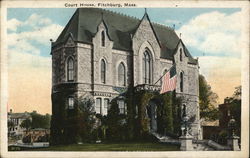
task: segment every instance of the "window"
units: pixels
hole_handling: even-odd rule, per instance
[[[101,81],[102,83],[106,83],[106,65],[104,59],[102,59],[101,62]]]
[[[67,73],[68,81],[73,81],[74,79],[74,63],[73,58],[69,57],[68,59],[67,66]]]
[[[107,115],[109,108],[109,99],[105,98],[107,99],[104,99],[104,110],[103,115]]]
[[[105,47],[105,33],[106,32],[102,31],[101,36],[101,43],[102,47]]]
[[[125,104],[124,100],[118,100],[118,106],[120,114],[127,114],[127,108]]]
[[[181,72],[180,75],[180,91],[183,92],[183,72]]]
[[[180,61],[182,61],[182,48],[180,48]]]
[[[125,86],[126,84],[125,68],[125,67],[123,63],[120,63],[118,67],[118,82],[119,86]]]
[[[150,84],[151,82],[151,60],[150,55],[147,49],[144,53],[143,60],[143,80],[145,84]]]
[[[74,109],[74,98],[73,97],[69,97],[68,100],[68,109]]]
[[[95,110],[97,114],[101,114],[102,111],[101,110],[102,105],[101,98],[97,98],[96,101],[96,103]]]

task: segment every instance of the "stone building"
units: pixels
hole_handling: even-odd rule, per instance
[[[96,112],[106,116],[108,110],[110,101],[121,94],[117,89],[126,89],[129,85],[134,87],[142,85],[146,85],[156,87],[161,85],[161,82],[155,83],[164,73],[171,68],[173,64],[176,64],[177,76],[177,84],[176,93],[184,98],[183,104],[187,109],[187,115],[194,120],[192,124],[192,134],[198,138],[200,134],[198,92],[198,77],[199,71],[198,60],[193,58],[181,39],[177,36],[175,32],[172,28],[159,24],[151,22],[147,13],[140,19],[102,9],[90,8],[79,8],[74,14],[59,36],[57,40],[52,43],[51,51],[52,59],[52,119],[59,120],[63,113],[60,109],[64,111],[74,109],[75,98],[82,96],[89,96],[95,99],[95,108]],[[120,113],[126,113],[126,104],[122,98],[118,102]],[[58,131],[63,130],[58,126]],[[65,108],[59,107],[64,104]]]

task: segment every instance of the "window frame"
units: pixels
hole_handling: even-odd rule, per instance
[[[69,96],[68,99],[68,109],[70,110],[74,109],[74,97],[73,96]]]
[[[104,59],[101,59],[101,63],[100,66],[101,64],[100,69],[100,74],[101,82],[102,84],[106,84],[106,63]]]
[[[180,92],[184,92],[184,73],[182,72],[180,72]]]
[[[69,56],[71,57],[68,57],[67,62],[67,81],[69,82],[73,82],[74,80],[74,61],[73,57]]]
[[[118,66],[118,85],[121,86],[126,86],[126,68],[124,63],[122,62],[120,62]],[[122,74],[121,72],[122,69]]]
[[[101,46],[104,47],[105,47],[105,42],[106,38],[105,35],[105,31],[103,29],[101,32]]]
[[[109,106],[110,102],[108,98],[104,98],[104,106],[103,104],[104,110],[106,113],[105,115],[107,115],[110,108]],[[106,103],[107,100],[107,105]],[[105,106],[106,106],[106,107],[105,108]]]
[[[117,101],[119,112],[119,114],[123,114],[126,115],[127,113],[127,106],[125,100],[121,99],[118,99]],[[121,103],[123,104],[120,104]]]
[[[143,53],[143,83],[146,84],[151,84],[152,80],[152,60],[150,52],[147,48]]]
[[[102,114],[102,98],[98,97],[97,99],[96,97],[95,104],[95,110],[96,114]],[[100,100],[99,105],[99,107],[97,107],[97,100]],[[99,108],[99,111],[96,110]]]

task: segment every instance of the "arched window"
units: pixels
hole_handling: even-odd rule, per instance
[[[118,67],[118,82],[119,86],[125,86],[126,84],[125,68],[125,67],[123,63],[120,63]]]
[[[101,43],[102,47],[105,47],[105,33],[106,32],[102,31],[101,36]]]
[[[106,64],[103,58],[101,61],[101,81],[102,83],[106,83]]]
[[[74,79],[74,62],[72,57],[70,57],[69,59],[68,57],[67,66],[67,77],[68,81],[73,81]]]
[[[183,92],[183,72],[181,72],[180,75],[180,91]]]
[[[182,48],[180,48],[180,61],[182,61]]]
[[[146,50],[143,55],[143,80],[145,84],[150,84],[151,82],[151,60],[150,55],[148,51],[149,50]]]

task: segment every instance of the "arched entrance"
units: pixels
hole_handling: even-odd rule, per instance
[[[150,131],[155,132],[157,132],[157,107],[158,105],[156,100],[155,99],[151,99],[148,104],[147,108],[147,112],[149,120],[150,120],[150,124],[149,127]]]

